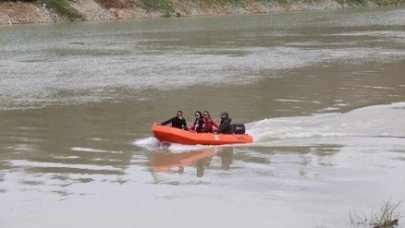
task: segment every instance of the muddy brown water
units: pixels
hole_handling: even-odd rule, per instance
[[[133,21],[0,26],[0,227],[155,227],[167,225],[179,227],[349,227],[351,211],[356,211],[368,215],[379,210],[381,204],[388,200],[399,202],[405,198],[405,153],[405,9],[367,9],[324,12],[306,12],[243,16],[186,18]],[[222,110],[229,111],[234,122],[243,122],[256,141],[252,144],[222,147],[160,145],[150,132],[151,123],[163,121],[173,116],[181,108],[190,124],[195,110],[209,110],[217,121]],[[397,210],[403,216],[405,209],[403,203]]]

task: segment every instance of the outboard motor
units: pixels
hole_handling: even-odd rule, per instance
[[[237,134],[245,134],[245,125],[243,124],[231,124],[232,132],[232,133]]]

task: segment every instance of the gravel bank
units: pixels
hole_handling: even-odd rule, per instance
[[[229,4],[221,5],[185,0],[171,0],[174,11],[170,16],[198,16],[217,15],[240,14],[251,14],[275,12],[286,11],[315,10],[324,10],[337,9],[349,7],[354,7],[346,4],[343,5],[334,0],[328,0],[316,2],[297,2],[288,4],[284,4],[265,2],[258,2],[254,0],[246,0],[239,6]],[[93,0],[67,0],[68,4],[82,15],[84,20],[106,20],[125,19],[148,18],[161,17],[165,13],[156,11],[150,11],[136,6],[116,8],[104,8]],[[12,2],[2,2],[0,5],[0,24],[42,23],[65,21],[69,19],[60,16],[48,8],[44,5],[32,3]],[[365,6],[376,7],[376,4],[369,3]]]

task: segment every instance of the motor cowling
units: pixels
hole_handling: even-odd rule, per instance
[[[245,134],[245,125],[243,124],[231,124],[232,133],[237,134]]]

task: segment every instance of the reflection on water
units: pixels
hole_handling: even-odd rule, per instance
[[[223,147],[210,147],[199,150],[189,151],[185,151],[180,153],[162,152],[158,152],[154,154],[153,159],[154,172],[170,172],[174,170],[172,169],[177,169],[176,173],[183,174],[185,167],[190,166],[195,168],[197,177],[203,177],[205,169],[210,168],[210,164],[213,156],[217,156],[221,158],[221,169],[228,170],[232,162],[233,156],[233,148],[231,147],[221,148]]]

